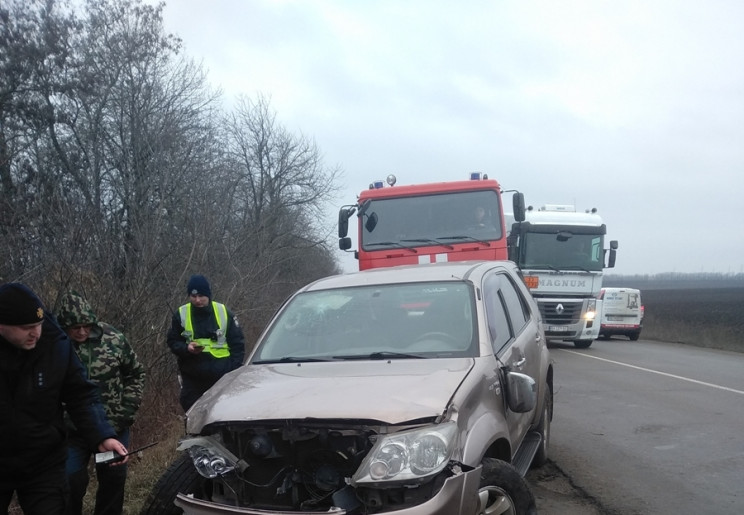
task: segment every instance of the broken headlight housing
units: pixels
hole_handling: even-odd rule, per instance
[[[199,474],[206,478],[211,479],[237,469],[243,471],[247,465],[227,449],[216,439],[212,437],[196,437],[182,440],[177,447],[178,450],[187,450]]]

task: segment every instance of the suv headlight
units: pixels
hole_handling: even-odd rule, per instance
[[[365,458],[351,480],[351,484],[362,484],[366,485],[417,480],[421,480],[437,474],[447,465],[455,447],[457,439],[457,425],[453,421],[441,424],[397,433],[381,437]]]
[[[196,437],[182,440],[178,445],[177,450],[187,450],[199,474],[206,478],[211,479],[229,472],[237,468],[240,470],[245,470],[245,463],[229,451],[217,440],[211,437]]]

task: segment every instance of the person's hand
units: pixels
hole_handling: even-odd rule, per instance
[[[114,438],[109,438],[99,443],[98,448],[99,452],[113,451],[121,456],[125,456],[123,460],[112,464],[109,466],[116,466],[121,465],[127,463],[129,459],[128,452],[126,448],[121,442]]]
[[[196,342],[192,341],[191,343],[190,341],[187,348],[189,353],[196,354],[200,354],[203,350],[203,346],[200,345]]]

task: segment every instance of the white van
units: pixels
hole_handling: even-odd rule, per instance
[[[609,288],[602,288],[599,297],[602,301],[602,313],[599,336],[602,339],[607,339],[613,335],[625,335],[632,341],[638,340],[641,332],[644,311],[641,302],[641,290],[630,288]]]

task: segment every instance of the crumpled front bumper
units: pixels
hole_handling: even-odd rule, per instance
[[[476,515],[479,510],[479,503],[478,492],[480,485],[481,466],[467,472],[463,471],[447,479],[438,493],[428,501],[419,505],[392,511],[380,512],[385,515]],[[224,515],[229,514],[252,515],[308,515],[309,512],[264,510],[242,507],[237,507],[201,500],[179,493],[175,501],[175,505],[183,509],[185,515]],[[320,513],[334,515],[345,515],[347,511],[340,508],[333,508]]]

